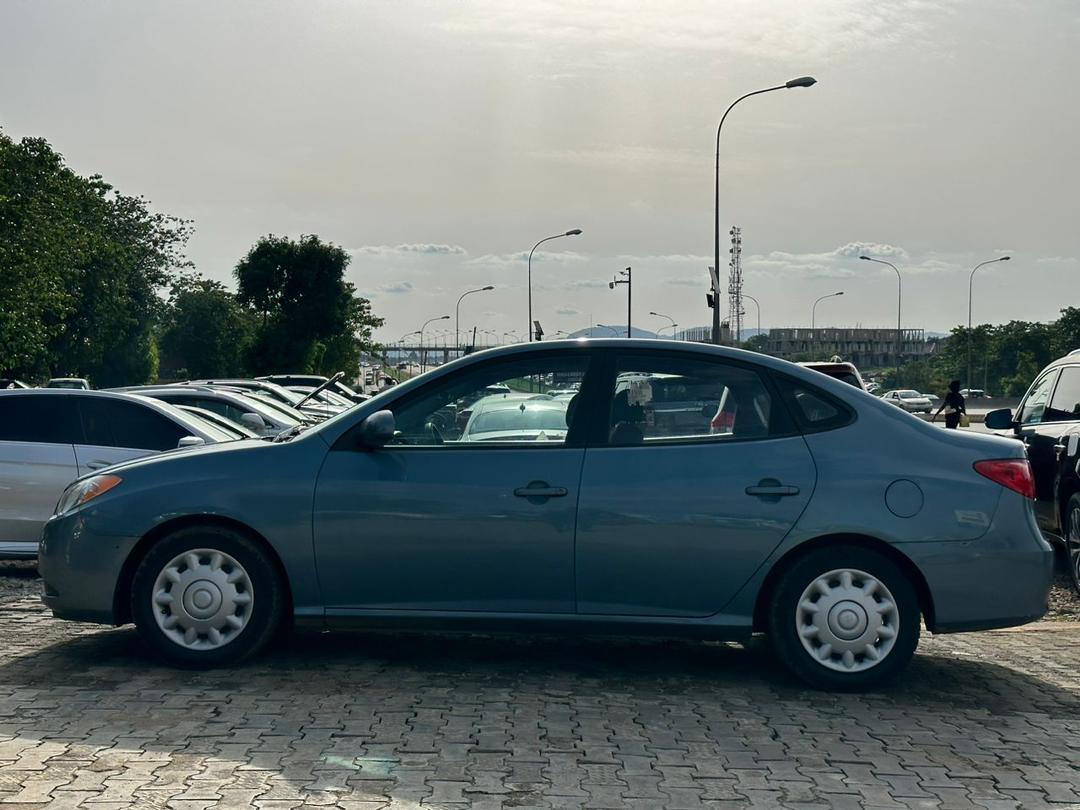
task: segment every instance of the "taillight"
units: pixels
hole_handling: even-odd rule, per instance
[[[980,461],[973,465],[976,472],[1000,485],[1031,499],[1035,499],[1035,484],[1030,464],[1027,459],[1000,459]]]

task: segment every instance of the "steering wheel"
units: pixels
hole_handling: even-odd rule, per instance
[[[432,422],[430,421],[424,424],[424,428],[430,439],[432,444],[439,445],[444,443],[443,437],[438,427]]]

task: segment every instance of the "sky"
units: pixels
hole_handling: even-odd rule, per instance
[[[656,330],[672,318],[682,327],[709,323],[705,299],[712,256],[715,128],[726,107],[740,95],[809,74],[819,83],[748,98],[732,111],[723,127],[720,162],[721,259],[726,268],[728,227],[742,227],[744,289],[760,302],[762,327],[809,326],[813,300],[843,290],[817,307],[817,326],[895,326],[898,289],[892,269],[857,260],[864,251],[901,268],[904,327],[943,331],[967,320],[969,270],[977,263],[1009,253],[1012,261],[984,266],[974,279],[974,321],[1051,320],[1063,306],[1080,305],[1080,155],[1080,6],[1073,0],[709,0],[705,2],[440,0],[198,2],[5,0],[0,6],[0,127],[12,137],[43,136],[81,173],[99,173],[125,193],[145,195],[155,209],[195,221],[187,253],[203,275],[231,283],[233,267],[260,236],[314,233],[350,251],[349,279],[387,322],[376,336],[388,342],[445,313],[452,330],[457,297],[467,289],[495,285],[461,303],[461,327],[522,334],[528,325],[526,256],[540,238],[581,227],[583,234],[546,242],[533,257],[533,312],[548,334],[626,320],[626,287],[607,287],[619,269],[633,267],[633,325]],[[745,325],[755,327],[758,313],[748,304]]]

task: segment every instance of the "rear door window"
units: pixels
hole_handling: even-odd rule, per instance
[[[1068,366],[1061,370],[1058,381],[1049,404],[1043,414],[1042,421],[1046,422],[1057,421],[1075,421],[1080,420],[1080,366]]]
[[[18,394],[0,397],[0,441],[10,441],[67,444],[76,444],[83,441],[74,396],[38,394]]]

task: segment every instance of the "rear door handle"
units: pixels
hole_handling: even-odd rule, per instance
[[[514,489],[514,495],[518,497],[531,498],[540,498],[563,497],[568,496],[568,490],[563,487],[553,487],[549,486],[544,482],[532,482],[527,486]]]
[[[797,486],[782,485],[780,482],[773,479],[766,479],[754,486],[750,486],[745,489],[745,494],[756,497],[771,497],[773,498],[795,496],[799,494],[800,490]]]

